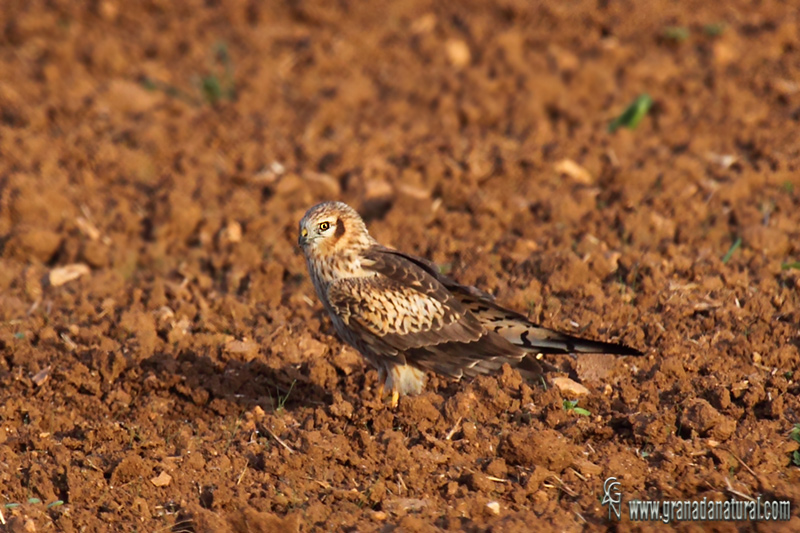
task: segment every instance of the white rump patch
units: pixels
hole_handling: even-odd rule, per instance
[[[399,365],[391,367],[388,373],[386,381],[386,389],[391,390],[396,390],[401,396],[411,394],[419,394],[422,390],[426,381],[425,371],[419,369],[408,365]]]

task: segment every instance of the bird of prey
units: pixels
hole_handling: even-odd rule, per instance
[[[523,368],[540,354],[604,353],[626,355],[642,355],[639,351],[624,345],[587,340],[536,325],[521,314],[498,305],[492,296],[474,287],[462,285],[442,274],[432,262],[380,245],[369,233],[363,220],[355,210],[342,202],[323,202],[309,209],[300,222],[298,242],[303,251],[314,287],[338,334],[365,357],[378,371],[381,384],[392,392],[391,405],[396,406],[400,395],[419,394],[425,383],[425,371],[431,371],[454,379],[499,371],[504,363]]]

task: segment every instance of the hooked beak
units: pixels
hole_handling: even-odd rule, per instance
[[[307,244],[308,240],[308,231],[306,228],[302,228],[300,232],[300,234],[298,238],[298,246],[303,247]]]

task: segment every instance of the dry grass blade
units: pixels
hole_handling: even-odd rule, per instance
[[[461,423],[462,423],[463,417],[459,417],[456,422],[452,429],[451,429],[445,437],[445,440],[451,440],[460,427]]]
[[[240,485],[246,473],[249,463],[246,463],[246,464],[242,471],[237,480],[236,485]]]
[[[274,433],[273,431],[268,428],[264,428],[273,438],[277,442],[287,450],[290,454],[295,452],[294,451],[294,450]]]
[[[31,379],[35,385],[40,386],[48,379],[52,366],[48,366],[41,370],[34,375]]]
[[[570,468],[570,469],[573,473],[575,475],[580,479],[585,482],[588,479],[584,476],[574,468]]]
[[[726,489],[730,493],[740,497],[751,502],[755,502],[755,498],[752,497],[733,488],[729,479],[726,476],[725,481],[727,486]]]
[[[716,301],[706,298],[705,297],[702,301],[698,302],[693,305],[693,310],[697,312],[703,312],[714,309],[720,308],[723,303]]]
[[[555,488],[558,488],[570,496],[575,497],[577,496],[577,493],[566,485],[560,477],[554,475],[550,477],[558,483],[555,485],[552,484],[548,486]],[[547,486],[549,485],[544,485]]]
[[[756,481],[759,481],[759,478],[753,470],[739,457],[729,449],[725,448],[725,451],[731,455],[733,457],[753,476]]]

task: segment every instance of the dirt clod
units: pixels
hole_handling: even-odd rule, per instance
[[[681,423],[684,431],[688,431],[701,437],[710,437],[720,441],[724,441],[728,439],[736,429],[736,424],[734,420],[721,414],[711,406],[708,401],[701,399],[694,399],[687,404],[681,416]]]
[[[578,447],[571,443],[558,432],[551,429],[541,429],[525,428],[513,432],[506,436],[501,445],[500,452],[509,463],[526,467],[541,466],[555,472],[560,472],[572,464],[579,453]]]

